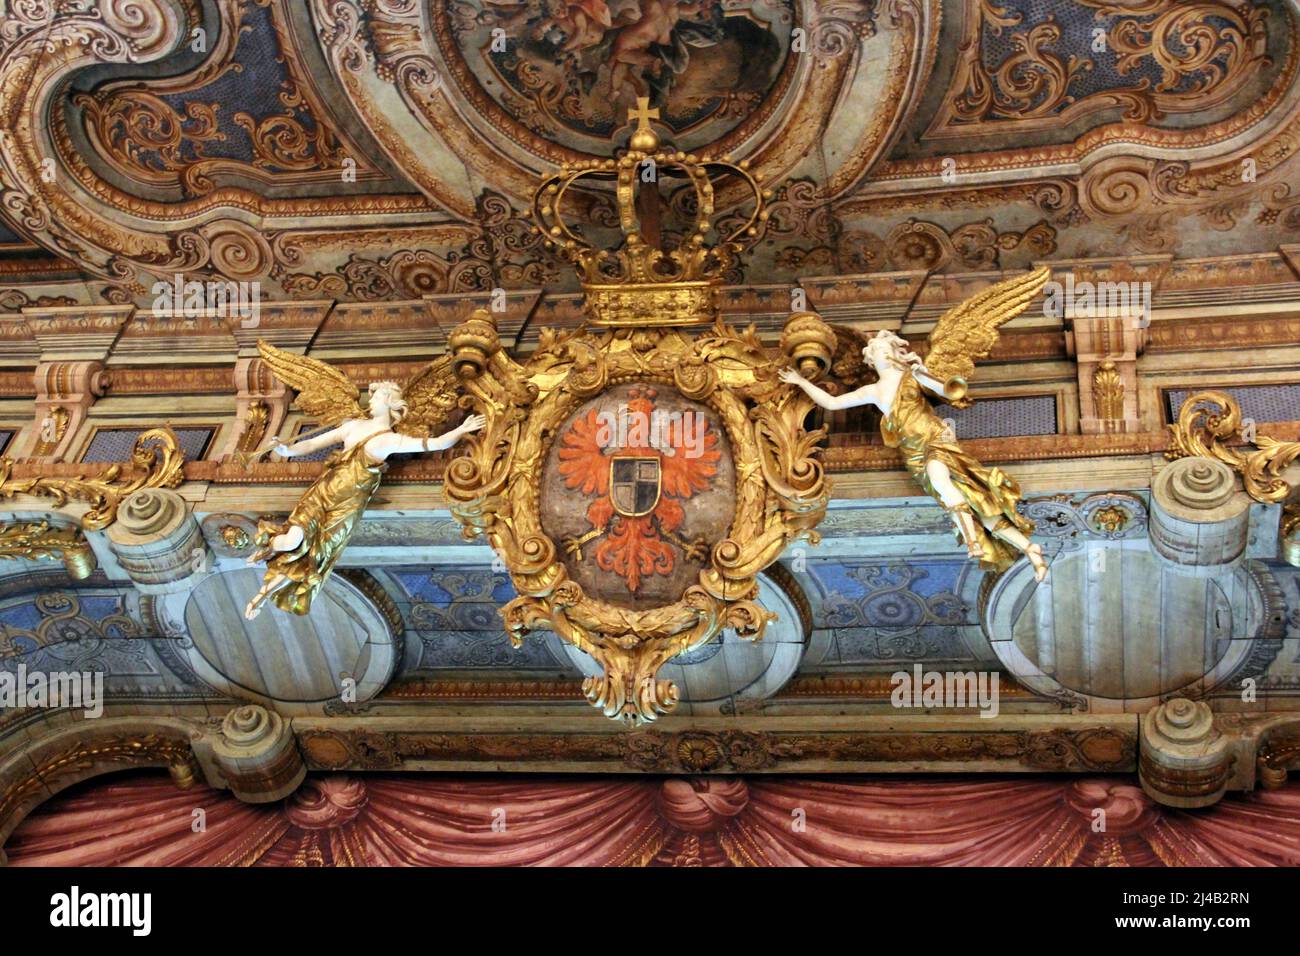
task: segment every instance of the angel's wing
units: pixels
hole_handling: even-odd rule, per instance
[[[457,382],[449,357],[444,356],[426,366],[408,381],[402,388],[403,397],[408,405],[408,411],[395,428],[398,433],[417,438],[428,438],[443,427],[457,410],[458,397]]]
[[[349,419],[365,418],[366,414],[358,401],[359,391],[341,371],[321,361],[282,350],[259,338],[258,347],[262,358],[282,383],[298,392],[293,405],[328,428]]]
[[[925,358],[926,369],[941,383],[953,377],[968,379],[973,372],[976,361],[987,356],[997,341],[999,327],[1025,310],[1051,277],[1051,267],[1044,266],[1029,273],[1000,282],[960,303],[944,313],[929,336],[929,351]],[[958,407],[970,405],[969,399],[951,402]]]

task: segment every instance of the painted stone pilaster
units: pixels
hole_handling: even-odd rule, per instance
[[[236,361],[234,376],[237,396],[236,423],[221,457],[226,458],[238,454],[249,455],[272,436],[277,434],[284,422],[291,400],[290,392],[274,377],[262,358],[241,358]]]
[[[1078,376],[1080,427],[1083,434],[1120,433],[1141,431],[1136,362],[1146,346],[1148,331],[1136,316],[1127,315],[1114,317],[1072,318],[1072,326],[1066,336],[1068,350],[1076,359]]]
[[[236,424],[222,453],[222,458],[249,453],[279,431],[285,419],[291,399],[287,389],[277,380],[259,356],[257,341],[264,340],[279,348],[303,355],[334,305],[329,300],[310,300],[296,303],[260,303],[254,316],[227,316],[227,325],[238,347],[233,379],[237,396]]]
[[[107,388],[108,376],[101,360],[42,362],[34,372],[36,395],[34,423],[25,448],[19,456],[50,462],[66,460],[73,452],[90,409]]]
[[[104,363],[135,307],[126,306],[79,306],[24,309],[23,320],[39,351],[39,360],[34,375],[36,404],[33,430],[11,457],[58,461],[68,460],[81,440],[80,432],[91,407],[110,385]]]

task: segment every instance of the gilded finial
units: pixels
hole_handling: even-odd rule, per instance
[[[652,119],[657,119],[661,116],[658,108],[649,108],[649,97],[638,97],[636,108],[628,110],[628,122],[637,122],[637,128],[630,139],[629,144],[632,149],[644,152],[652,152],[658,148],[660,141],[658,136],[648,123]]]

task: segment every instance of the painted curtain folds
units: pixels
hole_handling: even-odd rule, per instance
[[[311,779],[287,802],[261,807],[246,806],[220,790],[176,790],[165,777],[134,775],[99,781],[49,802],[19,827],[5,848],[13,865],[401,866],[510,865],[869,865],[1096,866],[1131,865],[1295,865],[1300,863],[1300,786],[1226,799],[1216,807],[1194,812],[1159,808],[1127,779],[996,778],[975,780],[750,778],[640,779],[439,778],[420,776],[330,776]]]

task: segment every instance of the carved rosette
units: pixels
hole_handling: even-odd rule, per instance
[[[481,329],[492,317],[482,310],[451,336],[453,363],[463,377],[469,402],[488,419],[484,430],[466,439],[467,453],[448,465],[444,489],[467,540],[484,535],[507,566],[519,596],[501,609],[508,634],[517,645],[530,630],[547,627],[600,663],[604,674],[584,681],[584,696],[608,716],[638,725],[672,709],[679,697],[675,685],[656,676],[661,665],[729,628],[748,639],[759,639],[772,615],[756,603],[757,577],[795,539],[820,540],[814,529],[826,511],[829,487],[816,456],[822,431],[806,432],[802,426],[812,406],[802,392],[780,382],[776,371],[794,356],[769,354],[752,329],[741,334],[720,322],[696,338],[674,329],[618,329],[564,333],[543,329],[538,349],[520,365]],[[593,597],[568,573],[554,541],[542,528],[541,475],[552,441],[581,404],[611,387],[633,383],[672,388],[688,400],[706,405],[722,424],[735,466],[734,511],[727,536],[713,544],[698,576],[675,601],[657,606],[621,606]]]

